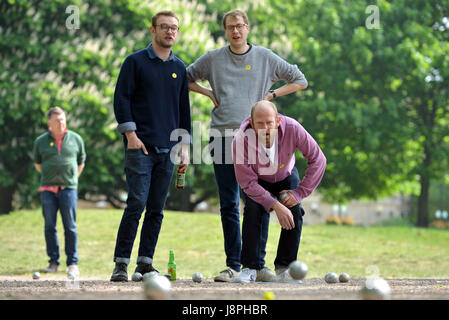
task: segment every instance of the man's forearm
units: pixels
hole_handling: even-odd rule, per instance
[[[307,86],[306,85],[302,85],[295,83],[289,83],[275,90],[276,96],[280,96],[287,95],[294,92],[307,88]]]
[[[188,88],[189,86],[189,90],[195,92],[202,94],[206,96],[209,96],[209,89],[200,85],[196,82],[190,82]]]
[[[83,164],[79,165],[78,166],[78,178],[80,176],[85,166],[84,162]]]

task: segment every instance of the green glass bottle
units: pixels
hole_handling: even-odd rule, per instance
[[[170,251],[168,266],[168,272],[171,276],[173,282],[174,281],[176,280],[176,265],[174,257],[174,252],[175,251],[171,250]]]

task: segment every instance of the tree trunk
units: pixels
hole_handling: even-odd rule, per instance
[[[13,196],[15,189],[15,185],[13,185],[6,187],[0,186],[0,214],[7,214],[11,212],[12,210],[12,204]]]
[[[420,178],[420,183],[421,187],[420,194],[418,200],[418,214],[417,227],[428,227],[429,215],[428,204],[429,200],[430,178],[431,156],[431,152],[429,147],[426,144],[424,147],[424,156],[423,167],[421,171]]]
[[[428,227],[428,208],[429,194],[430,180],[428,176],[426,175],[422,175],[420,181],[421,187],[421,191],[418,200],[418,215],[417,226],[420,227]]]

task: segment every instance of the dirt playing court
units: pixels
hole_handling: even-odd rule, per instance
[[[365,279],[352,279],[347,283],[327,284],[322,278],[306,278],[302,284],[268,283],[237,284],[223,283],[216,283],[211,279],[207,279],[200,283],[195,283],[190,279],[179,279],[171,283],[172,287],[169,299],[178,300],[262,300],[264,292],[269,291],[273,292],[277,300],[357,300],[361,298],[359,293]],[[145,299],[142,282],[113,283],[106,279],[85,278],[81,277],[78,281],[70,281],[62,276],[53,276],[43,275],[39,280],[33,280],[31,276],[0,276],[0,300],[91,300],[138,300]],[[449,279],[386,279],[391,288],[391,300],[449,300]]]

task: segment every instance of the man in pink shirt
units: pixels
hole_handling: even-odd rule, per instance
[[[263,100],[256,103],[251,110],[251,116],[244,120],[233,141],[233,159],[236,178],[243,191],[243,198],[245,204],[242,231],[242,254],[241,261],[243,269],[240,275],[236,277],[235,282],[245,283],[255,281],[258,272],[264,267],[262,264],[268,235],[269,211],[274,210],[282,228],[276,258],[274,262],[277,281],[288,282],[293,280],[287,272],[289,263],[296,260],[300,241],[304,211],[300,203],[304,198],[310,195],[320,182],[324,174],[326,163],[326,158],[315,140],[298,122],[291,118],[278,114],[276,107],[272,102]],[[298,148],[308,161],[308,167],[301,183],[295,165],[295,152]]]

